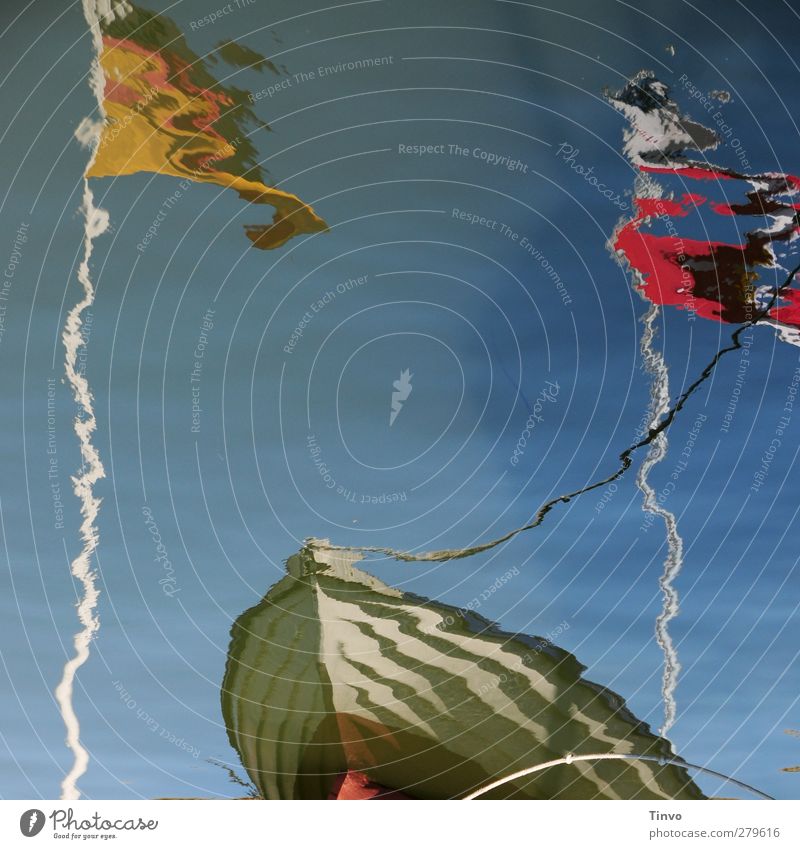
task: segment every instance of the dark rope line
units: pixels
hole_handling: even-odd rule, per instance
[[[620,467],[607,477],[572,492],[561,495],[546,502],[539,508],[530,522],[492,541],[463,549],[441,550],[418,554],[400,551],[384,547],[355,547],[323,545],[310,540],[309,545],[335,550],[345,550],[357,552],[384,554],[398,560],[409,562],[431,562],[456,560],[489,550],[511,539],[521,533],[538,527],[550,511],[559,503],[566,503],[579,496],[614,482],[623,476],[632,464],[632,455],[641,448],[650,445],[657,436],[668,429],[689,399],[696,391],[713,373],[721,359],[727,354],[742,347],[740,336],[746,330],[754,326],[769,314],[781,293],[789,286],[800,271],[800,263],[788,275],[784,283],[775,289],[767,305],[749,320],[738,327],[731,335],[732,344],[718,351],[696,379],[680,396],[656,427],[650,428],[646,437],[626,448],[619,456]]]

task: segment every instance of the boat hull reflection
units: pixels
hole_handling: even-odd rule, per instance
[[[570,754],[609,752],[674,757],[670,745],[633,716],[620,696],[581,677],[584,668],[575,657],[542,638],[504,633],[479,615],[393,589],[354,565],[359,555],[313,546],[289,558],[286,577],[272,587],[261,602],[243,613],[234,624],[222,691],[222,709],[230,741],[262,798],[332,798],[351,775],[377,789],[373,798],[399,791],[411,798],[459,798],[489,782],[520,769]],[[485,798],[704,798],[682,766],[615,760],[566,764],[504,786]]]

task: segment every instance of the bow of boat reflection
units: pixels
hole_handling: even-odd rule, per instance
[[[328,549],[316,542],[287,559],[286,576],[234,622],[222,689],[222,710],[230,741],[261,798],[459,798],[515,771],[572,754],[611,754],[652,756],[654,761],[627,760],[573,761],[510,782],[486,794],[484,798],[555,799],[622,798],[697,799],[705,797],[684,767],[675,761],[671,745],[634,716],[619,695],[582,677],[584,668],[573,655],[544,638],[504,632],[478,614],[394,589],[357,566],[361,553]]]

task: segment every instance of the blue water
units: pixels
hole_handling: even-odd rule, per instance
[[[752,171],[798,171],[797,130],[791,110],[800,74],[788,51],[800,26],[790,7],[772,6],[763,21],[736,3],[717,21],[685,4],[560,2],[555,9],[487,0],[435,4],[389,0],[326,9],[315,3],[254,3],[200,30],[190,24],[214,9],[206,3],[148,4],[174,19],[199,55],[232,37],[284,63],[290,74],[369,57],[393,57],[390,64],[314,78],[257,101],[256,112],[273,127],[252,137],[274,181],[312,205],[331,228],[271,252],[252,250],[241,226],[264,216],[217,186],[192,185],[143,253],[136,249],[177,180],[149,174],[93,181],[96,203],[110,212],[112,229],[97,240],[91,269],[97,288],[85,361],[99,426],[94,439],[105,466],[97,557],[100,626],[73,698],[91,764],[78,784],[87,798],[241,795],[217,761],[240,769],[222,723],[219,692],[232,622],[283,575],[283,563],[310,536],[338,544],[424,551],[484,543],[526,523],[542,502],[612,474],[646,414],[650,384],[638,348],[646,305],[605,244],[623,213],[557,156],[562,143],[579,149],[579,161],[629,203],[634,174],[620,150],[623,121],[601,96],[644,66],[679,90],[682,73],[702,90],[727,89],[734,99],[720,108],[746,148]],[[80,463],[60,336],[66,311],[79,299],[75,268],[84,232],[79,206],[87,154],[71,134],[95,106],[86,78],[93,51],[80,9],[43,1],[15,21],[3,38],[6,188],[0,251],[10,255],[20,222],[30,227],[9,295],[0,355],[2,477],[0,795],[54,798],[71,761],[53,694],[78,626],[69,561],[80,551],[78,505],[69,484]],[[783,730],[798,727],[797,461],[800,417],[792,417],[760,491],[749,490],[778,423],[800,350],[755,327],[749,366],[729,429],[722,426],[740,366],[739,352],[729,354],[669,428],[670,453],[650,476],[657,492],[667,483],[699,414],[706,417],[666,506],[677,515],[686,557],[678,583],[682,611],[671,627],[682,665],[671,742],[683,758],[735,776],[778,798],[797,798],[800,744]],[[602,488],[555,507],[539,527],[485,553],[446,563],[404,563],[373,556],[367,570],[394,586],[458,606],[480,596],[513,565],[521,573],[481,601],[480,613],[509,631],[544,635],[569,622],[558,643],[587,665],[587,677],[623,695],[636,715],[657,729],[662,721],[662,653],[653,636],[666,538],[659,520],[648,527],[634,479],[642,452],[612,493]],[[674,398],[692,382],[734,329],[666,308],[656,323]],[[206,311],[214,310],[199,377],[200,418],[192,418],[191,374]],[[539,394],[554,383],[559,392],[544,405],[516,465],[510,460]],[[390,427],[392,384],[409,368],[413,389]],[[241,69],[228,82],[255,92],[275,81],[269,73]],[[498,168],[471,154],[475,149],[518,160],[525,169]],[[144,507],[159,531],[173,571],[158,562]],[[445,145],[446,154],[399,154],[397,145]],[[53,480],[63,494],[63,524],[53,509]],[[54,387],[54,427],[48,440],[48,385]],[[288,340],[307,310],[313,314],[295,345]],[[461,211],[498,224],[494,228],[458,219]]]

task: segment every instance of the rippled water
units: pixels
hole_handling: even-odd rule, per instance
[[[738,4],[720,22],[685,4],[559,3],[556,9],[509,2],[235,3],[215,21],[211,6],[86,2],[83,9],[45,2],[7,23],[4,228],[8,260],[0,291],[4,469],[0,500],[4,548],[0,794],[7,797],[339,796],[373,794],[459,797],[515,772],[557,762],[490,791],[497,797],[752,796],[712,770],[776,797],[797,798],[798,694],[795,464],[800,353],[796,337],[797,130],[791,109],[798,70],[784,48],[800,24],[789,6],[762,20]]]

